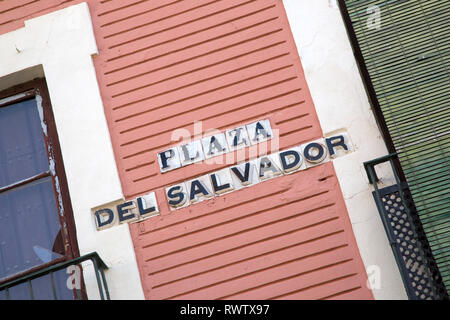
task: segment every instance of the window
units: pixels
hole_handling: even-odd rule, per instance
[[[44,78],[1,92],[0,95],[0,283],[7,282],[33,271],[79,256],[75,235],[75,231],[68,190],[53,116]],[[67,274],[63,271],[55,274],[56,286],[61,298],[71,298],[72,294],[66,285]],[[51,289],[50,282],[43,279],[32,280],[35,299],[37,291],[44,300]],[[20,285],[9,292],[12,299],[25,299],[30,298],[27,285]],[[5,294],[0,292],[0,299]]]

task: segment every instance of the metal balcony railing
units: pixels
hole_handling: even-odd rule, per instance
[[[108,269],[107,265],[106,265],[96,252],[92,252],[83,256],[47,267],[20,277],[0,285],[0,293],[3,293],[7,300],[15,299],[11,297],[10,291],[25,283],[28,287],[29,299],[34,300],[36,292],[36,287],[33,291],[32,281],[42,279],[49,274],[52,294],[54,300],[60,299],[63,297],[58,297],[54,274],[59,271],[64,270],[71,266],[76,266],[87,260],[92,261],[99,291],[100,299],[105,300],[105,299],[110,300],[110,297],[104,270]],[[82,292],[81,287],[73,289],[73,298],[76,300],[82,300],[87,298]]]
[[[373,195],[383,224],[395,258],[409,299],[412,300],[449,300],[448,295],[432,253],[418,214],[411,196],[407,182],[400,180],[395,164],[397,160],[397,154],[389,154],[389,155],[365,162],[364,166],[370,182],[374,187]],[[377,185],[378,179],[375,169],[375,166],[389,161],[393,172],[396,183],[395,185],[379,189]]]

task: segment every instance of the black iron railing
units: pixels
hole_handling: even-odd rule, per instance
[[[53,299],[57,300],[61,298],[57,293],[57,286],[55,282],[54,274],[71,266],[76,266],[87,260],[92,261],[99,291],[100,299],[105,300],[105,299],[110,300],[110,297],[104,270],[108,269],[107,265],[106,265],[96,252],[93,252],[71,260],[55,264],[25,275],[8,282],[0,284],[0,292],[3,292],[7,300],[13,299],[11,297],[10,291],[20,285],[24,284],[28,285],[29,299],[35,299],[35,293],[33,289],[32,281],[45,276],[49,275],[51,284],[51,288]],[[81,287],[73,288],[73,295],[74,299],[79,300],[85,299],[86,295],[82,292]]]
[[[410,193],[408,185],[406,181],[401,181],[397,169],[397,154],[394,153],[363,163],[370,182],[374,187],[373,195],[382,221],[402,278],[409,299],[414,300],[436,300],[449,299],[447,292],[438,268],[433,256],[427,239]],[[379,189],[377,183],[379,180],[375,170],[375,166],[389,161],[393,172],[396,183],[395,185]]]

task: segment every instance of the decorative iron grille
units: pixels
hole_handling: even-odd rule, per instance
[[[402,277],[409,299],[414,300],[448,300],[449,298],[439,270],[430,248],[429,244],[413,202],[407,183],[399,180],[395,167],[394,162],[397,158],[397,154],[390,154],[390,155],[370,161],[364,163],[370,182],[374,185],[375,190],[373,194],[376,203],[385,229]],[[375,166],[381,163],[390,162],[397,184],[378,190],[377,183],[378,179],[375,170]]]

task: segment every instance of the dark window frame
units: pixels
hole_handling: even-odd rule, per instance
[[[46,176],[51,177],[58,210],[58,219],[61,229],[60,229],[64,250],[64,257],[59,258],[2,279],[0,281],[0,285],[12,281],[30,273],[56,264],[65,261],[71,260],[80,256],[79,250],[76,238],[76,231],[74,218],[62,156],[50,99],[45,79],[40,78],[0,91],[0,100],[7,98],[13,98],[0,104],[0,108],[38,96],[42,98],[43,121],[47,128],[47,135],[43,134],[44,141],[48,160],[51,156],[55,162],[55,167],[54,174],[48,171],[20,182],[0,188],[0,192],[4,192]],[[82,280],[82,294],[85,295],[84,284]],[[56,187],[56,179],[58,180],[59,190]],[[61,197],[62,207],[58,198]]]

